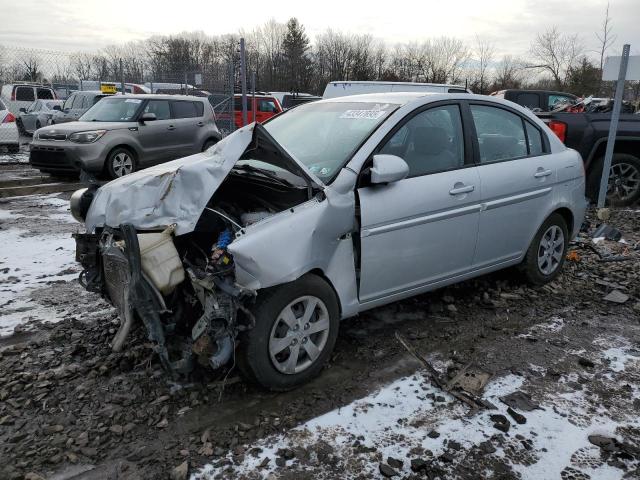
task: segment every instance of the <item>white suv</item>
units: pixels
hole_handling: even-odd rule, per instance
[[[34,83],[24,82],[15,84],[4,84],[0,93],[0,97],[7,107],[14,115],[18,115],[21,107],[27,109],[35,100],[56,100],[57,96],[53,88],[45,85]]]

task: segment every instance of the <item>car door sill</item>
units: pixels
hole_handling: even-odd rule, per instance
[[[514,256],[497,263],[474,269],[445,278],[415,286],[410,288],[394,292],[390,294],[366,299],[365,301],[360,301],[361,311],[396,301],[430,291],[455,283],[462,281],[513,265],[519,263],[520,256]]]

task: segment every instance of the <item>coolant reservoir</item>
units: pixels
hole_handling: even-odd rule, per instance
[[[178,253],[173,242],[171,235],[176,225],[172,225],[160,233],[146,233],[137,235],[139,244],[142,266],[142,270],[160,292],[164,295],[171,293],[175,287],[183,281],[185,277],[185,273]]]

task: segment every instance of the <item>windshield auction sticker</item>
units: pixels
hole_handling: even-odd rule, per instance
[[[384,116],[386,112],[382,110],[347,110],[338,118],[349,119],[369,119],[376,120]]]
[[[142,100],[138,99],[127,99],[126,98],[125,103],[133,103],[138,104],[142,102]]]

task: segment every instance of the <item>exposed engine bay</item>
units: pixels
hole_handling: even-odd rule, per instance
[[[309,200],[312,193],[310,186],[289,171],[273,174],[272,170],[257,168],[251,163],[239,162],[219,186],[206,205],[192,232],[175,235],[176,224],[171,224],[160,231],[138,230],[130,223],[123,223],[116,227],[103,225],[92,233],[75,235],[77,246],[76,258],[84,267],[79,281],[88,290],[100,293],[116,307],[122,322],[111,343],[114,352],[125,348],[128,334],[139,322],[144,325],[164,368],[175,374],[189,373],[198,364],[217,370],[226,365],[232,357],[239,334],[253,327],[255,321],[250,309],[257,292],[236,283],[234,258],[227,248],[233,241],[245,234],[245,228]],[[240,159],[261,160],[277,153],[255,141]],[[92,203],[85,198],[84,204]]]

